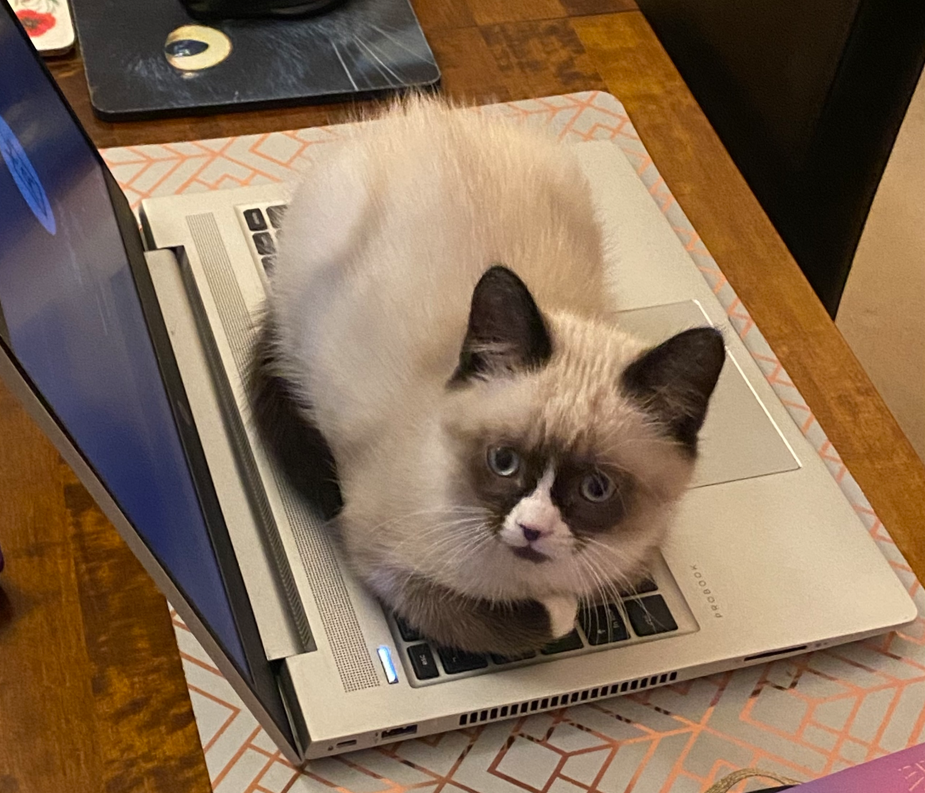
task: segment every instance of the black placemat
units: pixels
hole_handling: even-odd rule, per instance
[[[223,61],[202,70],[181,70],[167,61],[168,36],[176,40],[168,45],[176,63],[201,48],[195,35],[173,33],[180,27],[201,24],[190,18],[178,0],[71,0],[94,111],[107,120],[209,112],[269,105],[298,104],[435,84],[441,75],[408,0],[348,0],[326,14],[301,20],[226,20],[209,25],[226,36],[231,50]]]

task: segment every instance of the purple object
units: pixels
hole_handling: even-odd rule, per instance
[[[918,793],[925,790],[925,745],[920,745],[858,765],[820,779],[797,786],[793,790],[800,793]]]

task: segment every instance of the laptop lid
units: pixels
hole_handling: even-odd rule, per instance
[[[212,653],[233,686],[276,738],[294,744],[273,668],[266,659],[198,439],[145,263],[137,224],[127,202],[5,1],[0,4],[0,354],[0,370],[56,443],[192,629]]]

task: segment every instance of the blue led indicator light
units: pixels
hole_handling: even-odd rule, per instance
[[[390,648],[386,646],[380,646],[377,651],[379,657],[386,675],[387,680],[389,684],[394,684],[398,682],[398,676],[397,671],[392,659]]]

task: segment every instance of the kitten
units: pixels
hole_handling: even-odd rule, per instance
[[[696,457],[697,437],[725,357],[722,336],[711,327],[688,330],[651,349],[623,331],[612,317],[606,294],[604,245],[585,179],[570,149],[539,134],[430,100],[414,99],[361,129],[308,171],[286,215],[258,358],[258,400],[272,446],[289,448],[289,469],[335,471],[344,503],[337,521],[347,557],[362,580],[386,605],[438,644],[475,652],[510,654],[536,649],[572,630],[579,600],[603,599],[645,577],[647,563],[665,535],[673,507],[690,480]],[[330,448],[330,458],[316,456],[318,431]]]

